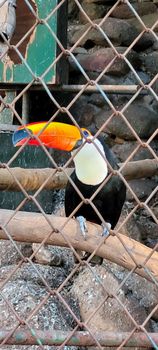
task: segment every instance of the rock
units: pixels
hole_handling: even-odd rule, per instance
[[[132,298],[128,298],[125,294],[123,288],[120,288],[118,292],[119,283],[118,279],[114,277],[112,273],[108,272],[103,266],[96,266],[91,268],[91,272],[87,267],[82,271],[74,281],[74,284],[71,290],[78,300],[80,308],[81,317],[83,322],[84,322],[90,317],[88,322],[88,326],[91,332],[100,331],[122,332],[127,331],[131,331],[133,328],[133,323],[127,314],[122,306],[118,302],[113,295],[117,292],[117,296],[121,302],[128,310],[136,321],[136,322],[140,323],[144,321],[146,317],[145,311],[138,303],[136,299]],[[101,306],[94,315],[93,313],[99,305]],[[109,293],[110,295],[109,299],[105,299],[108,295]],[[93,314],[93,318],[89,316]]]
[[[89,102],[95,105],[100,108],[102,108],[105,104],[105,100],[103,96],[99,93],[95,93],[91,94],[91,95],[89,99]]]
[[[155,93],[158,94],[158,79],[156,79],[154,83],[153,82],[152,87]],[[155,98],[155,107],[156,107],[155,109],[158,113],[158,104]]]
[[[157,8],[155,4],[152,2],[148,2],[148,1],[146,2],[136,2],[131,4],[134,9],[141,18],[142,20],[142,16],[151,14],[155,14],[156,11],[157,13]],[[113,17],[119,18],[122,19],[127,19],[132,18],[134,17],[136,19],[135,15],[127,4],[120,3],[115,9],[114,9],[111,15]]]
[[[84,69],[86,71],[102,72],[105,68],[114,58],[116,56],[112,49],[113,48],[102,48],[92,53],[82,54],[78,54],[76,57],[77,60],[81,65]],[[116,58],[114,62],[106,71],[106,73],[114,75],[122,76],[128,73],[130,69],[126,62],[122,59],[120,58]],[[135,69],[139,67],[141,62],[139,59],[138,53],[137,55],[132,49],[128,55],[127,53],[127,57],[130,62]],[[116,47],[117,52],[122,54],[123,53],[124,53],[127,48],[123,47]],[[79,68],[77,67],[75,62],[71,59],[70,61],[71,67],[78,70]]]
[[[136,216],[134,214],[132,217],[128,218],[127,222],[125,222],[121,228],[119,228],[125,220],[127,216],[128,210],[127,205],[127,203],[129,207],[129,202],[126,202],[122,211],[121,216],[117,224],[116,229],[119,229],[119,233],[120,233],[135,240],[139,242],[142,242],[141,232],[140,231],[137,222]],[[128,198],[127,199],[128,201]]]
[[[90,4],[85,1],[84,3],[83,1],[82,7],[83,9],[91,20],[92,20],[103,17],[105,13],[106,9],[105,5],[93,3]],[[79,14],[79,19],[80,23],[87,23],[88,21],[83,12],[80,11]]]
[[[100,84],[111,85],[133,85],[138,84],[138,80],[133,73],[130,70],[128,74],[124,76],[120,76],[107,74],[102,75],[99,81]],[[83,75],[84,74],[78,74],[73,72],[70,76],[70,80],[71,84],[85,84],[87,81]],[[140,69],[136,71],[138,75],[144,84],[148,84],[151,80],[150,76],[144,72],[140,71]],[[118,101],[126,99],[127,103],[129,100],[129,95],[125,95],[125,94],[122,95],[114,93],[116,94],[110,94],[110,99],[116,100],[118,105]],[[96,72],[89,71],[88,74],[89,79],[94,80],[98,78],[98,73]]]
[[[73,54],[76,54],[74,55],[79,54],[86,54],[89,52],[84,48],[79,46],[77,47],[73,50]]]
[[[35,261],[40,264],[54,266],[62,266],[63,262],[62,257],[58,254],[52,253],[51,250],[49,250],[48,246],[44,245],[40,247],[40,244],[38,243],[33,243],[32,248],[33,248],[34,256]]]
[[[48,283],[51,288],[58,288],[63,282],[67,273],[66,269],[63,267],[58,267],[58,268],[36,264],[35,263],[31,265],[28,263],[23,263],[22,267],[17,270],[12,279],[10,279],[10,283],[13,279],[14,283],[20,280],[30,281],[30,282],[35,284],[36,285],[45,286],[45,284],[40,276],[42,276],[44,280]],[[15,263],[14,265],[4,266],[0,268],[0,281],[3,282],[16,267]]]
[[[142,238],[142,239],[144,243],[152,248],[158,243],[158,226],[156,222],[150,217],[149,218],[146,216],[141,215],[138,219],[138,225]]]
[[[82,5],[83,7],[83,3],[91,4],[95,3],[100,4],[104,3],[109,0],[82,0]]]
[[[145,51],[157,41],[152,33],[148,32],[150,33],[144,33],[143,35],[136,44],[135,44],[133,48],[134,50]],[[141,16],[141,20],[143,21],[147,28],[150,28],[157,22],[158,12],[157,10],[156,12]],[[142,32],[143,28],[141,22],[135,17],[128,20],[126,21],[131,24],[137,29],[139,33]],[[157,32],[158,30],[158,23],[154,28],[154,32]],[[143,3],[145,4],[144,1]]]
[[[148,73],[149,75],[150,73],[150,76],[156,75],[158,70],[158,52],[156,51],[154,52],[153,52],[147,55],[143,56],[142,57],[142,63],[144,67],[144,68]]]
[[[155,40],[154,36],[150,33],[144,33],[138,41],[137,39],[137,41],[133,47],[134,50],[139,52],[142,51],[146,51],[152,46],[155,41]],[[142,27],[140,31],[139,29],[137,36],[138,35],[142,32]]]
[[[78,8],[75,2],[73,1],[75,0],[70,0],[68,3],[68,16],[70,19],[76,17],[77,11],[78,13]]]
[[[158,205],[155,204],[152,208],[152,211],[158,220]],[[157,202],[157,204],[158,204],[158,203]]]
[[[124,287],[126,290],[127,295],[129,294],[136,298],[136,299],[139,303],[140,306],[148,310],[149,308],[153,308],[158,302],[158,297],[157,288],[156,284],[153,283],[138,275],[134,273],[129,275],[129,271],[126,269],[117,265],[117,264],[109,262],[108,260],[104,259],[103,265],[107,271],[108,271],[114,275],[120,282],[124,280]]]
[[[137,141],[126,141],[121,144],[115,144],[112,148],[112,150],[115,154],[120,162],[125,162],[126,160],[134,150],[137,147],[138,143]],[[153,157],[152,153],[150,151],[147,147],[140,147],[138,151],[134,155],[131,159],[130,161],[134,161],[148,159],[152,159]],[[157,155],[158,149],[158,142],[155,140],[150,143],[150,146],[154,151]]]
[[[151,13],[145,15],[141,17],[141,19],[145,25],[149,28],[150,28],[157,22],[158,12],[158,11],[153,11],[155,12]],[[139,20],[135,17],[133,18],[128,20],[128,24],[129,23],[135,26],[137,29],[142,31],[143,27],[142,29],[142,25]],[[158,24],[154,27],[154,31],[157,32],[158,30]],[[140,3],[145,5],[145,3],[144,2]],[[152,4],[151,2],[150,4]]]
[[[136,101],[130,105],[124,113],[124,115],[137,134],[142,139],[148,139],[158,127],[158,121],[157,114],[150,106],[142,105],[139,100],[138,104]],[[114,116],[110,122],[105,126],[104,132],[106,132],[126,140],[136,140],[134,135],[122,118],[119,116]],[[102,111],[95,118],[95,122],[97,127],[99,128],[107,121],[109,117],[112,113],[112,111],[107,111],[106,109],[102,109]]]
[[[153,45],[152,48],[153,50],[158,51],[158,41],[156,40]]]
[[[7,330],[11,330],[18,325],[19,320],[15,315],[10,307],[6,303],[2,295],[10,302],[15,311],[18,315],[18,317],[25,321],[29,317],[29,326],[33,329],[40,329],[44,330],[48,329],[71,330],[75,327],[76,323],[73,317],[61,301],[56,295],[49,296],[47,287],[42,282],[35,269],[28,266],[27,276],[23,270],[24,274],[18,272],[18,279],[17,277],[17,273],[8,281],[5,284],[1,289],[0,304],[0,327]],[[80,317],[79,312],[78,304],[75,298],[62,290],[61,294],[65,301],[66,301],[77,317]],[[57,284],[60,285],[61,281],[58,284],[57,277],[59,277],[59,272],[57,272],[58,276],[53,274],[50,267],[45,267],[41,270],[39,265],[36,265],[38,270],[44,278],[49,278],[49,281],[47,280],[48,285],[50,281],[53,289],[53,285],[50,278],[56,280]],[[40,309],[30,317],[32,311],[33,313],[36,306]],[[0,268],[0,276],[2,279],[2,274],[4,273],[4,269]],[[39,307],[39,303],[44,301],[42,300],[46,298],[44,304]],[[22,347],[16,346],[16,349],[25,349]],[[52,349],[52,346],[48,346],[46,350]],[[21,327],[28,329],[28,328],[25,324]],[[11,266],[8,270],[8,275],[10,274]],[[7,350],[7,347],[3,348]],[[18,329],[20,330],[20,325]],[[48,298],[45,297],[48,295]]]
[[[19,254],[18,250],[22,253],[25,258],[30,257],[32,253],[32,246],[31,244],[21,243],[16,242],[17,250],[10,241],[4,240],[0,240],[0,266],[9,265],[18,263],[21,259],[21,255]]]
[[[84,25],[83,25],[76,23],[71,24],[70,22],[70,25],[68,27],[68,44],[71,46],[73,36],[79,31],[83,28],[84,28]],[[80,47],[80,43],[78,46]],[[82,45],[81,46],[82,48]],[[75,49],[76,51],[76,48]]]
[[[132,71],[130,71],[128,75],[125,77],[124,84],[130,85],[131,84],[138,84],[138,80]],[[144,84],[148,84],[150,81],[151,80],[149,75],[147,73],[140,70],[140,66],[138,71],[137,69],[137,73],[139,77],[142,81]]]
[[[156,187],[156,182],[154,180],[148,179],[133,179],[135,180],[130,180],[128,183],[136,195],[140,200],[144,199],[145,200],[152,192]],[[130,200],[134,200],[134,198],[132,194],[128,189],[127,191],[127,200],[132,201]]]
[[[119,19],[108,17],[101,27],[108,37],[113,43],[116,46],[127,46],[131,44],[138,34],[138,32],[136,28],[132,25],[126,21]],[[98,30],[91,28],[91,30],[80,40],[79,45],[82,46],[88,46],[90,43],[94,45],[100,45],[105,47],[109,46],[109,45],[101,32]],[[90,24],[86,24],[76,31],[72,36],[70,34],[70,42],[71,44],[75,44],[77,42],[90,26]],[[99,24],[101,21],[101,19],[97,19],[94,23]],[[73,30],[72,27],[71,30]]]
[[[71,270],[74,264],[74,258],[73,254],[70,250],[70,249],[45,245],[40,248],[40,249],[36,254],[34,258],[36,262],[45,265],[57,266],[61,266],[65,269],[65,273],[70,270]],[[18,264],[21,260],[22,258],[18,251],[18,250],[23,254],[24,258],[30,257],[30,256],[38,250],[39,244],[30,244],[20,243],[16,242],[17,250],[10,241],[5,240],[1,240],[0,243],[0,267],[9,266],[14,264]]]
[[[89,97],[87,96],[81,96],[73,105],[72,109],[70,110],[71,112],[75,117],[75,118],[81,127],[89,127],[93,122],[94,118],[99,111],[100,110],[98,107],[91,103],[89,103]]]
[[[157,321],[156,323],[157,325],[157,330],[154,331],[157,332],[158,332],[158,313],[158,309],[156,309],[154,313],[153,315],[152,313],[152,319],[156,321]],[[149,308],[149,312],[151,312],[153,310],[153,306],[152,308]],[[156,302],[155,304],[155,308],[157,306]]]

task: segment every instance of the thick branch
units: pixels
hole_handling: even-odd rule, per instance
[[[12,168],[9,170],[6,168],[0,168],[0,190],[20,191],[20,188],[18,182],[22,185],[24,189],[28,191],[32,191],[36,190],[45,182],[44,188],[48,190],[56,189],[60,189],[65,187],[67,182],[67,176],[62,172],[57,172],[56,170],[48,168],[40,169],[34,169]],[[140,161],[130,162],[124,166],[121,172],[127,180],[135,179],[154,176],[154,175],[158,175],[158,162],[154,159],[149,159]],[[67,174],[71,174],[73,169],[69,168],[65,170]],[[48,177],[50,179],[47,181]],[[120,166],[123,164],[119,164]]]
[[[91,253],[98,247],[96,254],[130,270],[134,267],[139,266],[136,270],[136,273],[152,281],[151,275],[158,280],[158,253],[154,252],[152,255],[152,250],[140,243],[121,234],[117,236],[109,236],[107,240],[101,245],[103,238],[101,235],[102,229],[99,225],[93,224],[88,222],[88,236],[86,242],[83,238],[80,232],[79,223],[74,219],[70,219],[66,224],[67,218],[61,217],[56,217],[52,215],[45,215],[45,218],[42,214],[25,212],[18,212],[7,225],[7,222],[12,216],[14,212],[10,210],[2,210],[0,212],[0,239],[9,239],[9,234],[16,241],[34,243],[41,243],[47,236],[48,238],[46,243],[51,245],[69,247],[71,245],[76,249]],[[145,271],[142,266],[147,259]],[[149,273],[146,272],[148,269]]]

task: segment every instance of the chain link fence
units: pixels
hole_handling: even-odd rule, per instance
[[[141,46],[146,45],[144,57],[157,55],[158,38],[157,34],[158,18],[149,27],[145,22],[140,10],[148,2],[119,1],[114,2],[94,1],[48,1],[47,8],[38,1],[21,0],[16,3],[21,12],[24,6],[30,27],[17,36],[19,40],[13,44],[12,31],[16,32],[15,17],[8,33],[1,26],[1,61],[4,67],[0,69],[1,81],[1,131],[15,131],[18,125],[24,125],[30,121],[38,121],[38,116],[34,120],[29,111],[29,101],[39,94],[42,90],[55,112],[47,118],[47,125],[54,121],[63,121],[77,126],[82,134],[81,127],[91,128],[86,119],[82,120],[83,105],[80,110],[80,99],[86,96],[90,99],[92,95],[99,100],[96,110],[107,108],[106,112],[97,124],[98,114],[95,120],[97,125],[92,142],[101,134],[105,134],[105,130],[113,139],[112,123],[122,122],[130,134],[134,147],[120,163],[119,169],[115,169],[108,163],[108,175],[98,188],[91,198],[85,198],[71,179],[73,154],[68,157],[64,165],[56,161],[56,156],[45,147],[37,136],[44,158],[49,160],[49,169],[36,169],[37,154],[34,158],[34,169],[15,168],[14,163],[19,157],[23,157],[28,141],[22,146],[15,149],[9,160],[2,162],[0,172],[1,188],[8,196],[10,191],[22,192],[22,198],[13,210],[5,210],[5,205],[1,204],[0,235],[4,245],[8,240],[18,256],[18,262],[7,267],[1,266],[0,300],[2,315],[0,335],[1,347],[18,349],[22,344],[29,348],[49,349],[53,346],[60,348],[69,347],[94,346],[100,349],[104,347],[152,347],[158,350],[158,299],[152,303],[147,303],[146,311],[140,320],[125,298],[125,290],[136,278],[138,291],[152,286],[156,296],[158,287],[157,194],[158,157],[155,147],[158,129],[151,119],[152,132],[144,137],[133,122],[128,117],[128,110],[140,97],[148,105],[152,103],[154,107],[158,104],[157,85],[158,74],[153,71],[148,81],[130,56],[132,50],[143,56]],[[105,237],[101,235],[102,227],[88,222],[87,240],[82,239],[78,223],[73,217],[84,203],[90,205],[102,222],[107,225],[93,202],[95,197],[115,174],[124,182],[129,194],[119,222],[115,228]],[[43,190],[64,189],[68,180],[80,196],[80,202],[69,217],[48,214],[38,199]],[[154,238],[150,247],[123,234],[123,230],[133,218],[138,216],[146,212],[145,223],[148,222]],[[48,58],[48,65],[42,67],[41,72],[36,66],[40,67],[44,53],[45,41],[42,42],[37,56],[32,56],[32,61],[27,59],[29,42],[33,42],[35,36],[45,30],[49,39],[47,47],[51,39],[56,46],[54,58]],[[45,264],[49,265],[49,257],[45,260],[44,256],[48,254],[47,245],[64,247],[61,251],[65,257],[66,271],[62,277],[58,275],[63,262],[60,254],[53,250],[53,255],[57,261],[57,268],[49,267],[49,275],[45,269]],[[131,178],[154,178],[154,185],[142,200],[130,183]],[[112,328],[110,315],[105,328],[103,324],[97,323],[99,313],[111,314],[113,307],[116,313],[116,318],[123,317],[126,325]],[[15,65],[23,67],[25,71],[23,85],[13,73],[14,61],[10,60],[10,52],[16,61]],[[60,34],[67,24],[67,15],[61,17],[61,13],[65,13],[68,4],[68,46]],[[125,66],[125,73],[132,74],[133,80],[121,81],[122,73],[118,65]],[[105,259],[102,266],[92,266],[92,258],[97,255]],[[140,150],[146,150],[150,156],[145,159],[133,160]],[[76,278],[78,282],[75,302],[70,300],[69,293],[76,289],[72,286]],[[33,203],[38,213],[22,211],[27,203]],[[111,267],[117,282],[104,282]],[[117,17],[123,8],[123,13],[129,13],[129,21]],[[5,3],[15,9],[15,2],[3,1],[0,5],[2,10]],[[125,137],[114,135],[119,148]],[[101,290],[101,295],[96,293],[96,299],[89,302],[95,289]],[[25,280],[26,288],[23,293],[19,275]],[[70,327],[66,327],[62,320],[71,317]],[[26,242],[29,246],[27,255],[20,242]],[[55,309],[60,322],[52,321]],[[85,251],[89,253],[83,260],[79,251]],[[71,68],[68,83],[67,79],[68,61]],[[10,68],[10,76],[4,76],[8,64]],[[78,112],[77,117],[73,112],[73,107],[77,105]],[[137,20],[137,30],[132,22],[131,18]],[[100,50],[109,48],[107,52],[103,51],[103,56],[99,56]],[[154,8],[157,15],[157,4],[150,2]],[[60,32],[54,25],[59,20]],[[154,54],[148,48],[155,45]],[[91,105],[90,101],[84,100],[84,104]],[[41,253],[38,265],[36,257]],[[37,46],[41,37],[36,37]],[[132,220],[131,232],[135,229]],[[37,285],[42,286],[42,290],[38,290]],[[150,292],[146,292],[148,302]],[[40,98],[36,101],[41,107]],[[47,318],[44,324],[41,317]],[[69,101],[64,97],[69,95]],[[99,18],[95,17],[96,10]],[[99,54],[93,59],[98,50]],[[107,79],[110,73],[112,78]],[[32,279],[29,285],[30,274]],[[87,289],[82,288],[88,284]],[[105,271],[104,277],[102,267]]]

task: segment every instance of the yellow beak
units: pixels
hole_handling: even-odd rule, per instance
[[[32,123],[28,124],[24,127],[25,126],[20,126],[14,133],[12,139],[14,146],[20,146],[24,144],[28,140],[27,145],[40,145],[39,139],[46,147],[58,149],[60,150],[71,151],[75,148],[81,144],[82,136],[79,130],[76,126],[62,123],[58,122],[52,122],[47,125],[47,122]]]

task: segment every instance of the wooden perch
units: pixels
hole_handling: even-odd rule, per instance
[[[67,182],[67,177],[62,171],[58,172],[55,170],[50,168],[36,169],[10,168],[10,172],[7,168],[0,168],[0,190],[20,191],[20,188],[18,184],[15,179],[22,185],[25,190],[30,191],[36,191],[49,177],[49,179],[45,184],[44,188],[48,190],[56,189],[60,189],[65,187]],[[158,175],[158,164],[157,160],[153,159],[147,159],[145,160],[130,162],[126,165],[122,171],[123,176],[128,180],[141,178],[155,176],[153,175]],[[71,168],[66,169],[66,173],[70,175],[74,169]],[[122,163],[119,164],[121,167]]]
[[[53,215],[46,215],[47,219],[41,214],[37,213],[21,212],[16,213],[8,224],[5,225],[12,216],[14,212],[10,210],[1,210],[0,211],[0,239],[9,239],[5,231],[5,227],[14,241],[33,243],[41,243],[48,236],[46,243],[50,245],[68,247],[68,242],[76,249],[92,253],[99,244],[104,241],[101,235],[102,230],[101,226],[87,222],[88,230],[87,241],[84,240],[80,232],[79,223],[74,219],[70,219],[68,223],[65,225],[67,218],[63,217],[57,217]],[[121,234],[118,234],[119,238],[115,236],[109,236],[103,244],[97,250],[96,254],[130,270],[136,266],[134,260],[139,266],[135,272],[146,279],[153,281],[149,274],[146,272],[148,270],[153,277],[158,280],[158,251],[151,254],[152,250],[151,249],[136,241]],[[147,260],[145,266],[146,270],[144,270],[141,266]],[[126,250],[121,242],[122,241],[126,247]],[[133,256],[133,260],[129,254],[129,253]],[[51,228],[54,227],[55,231]]]

